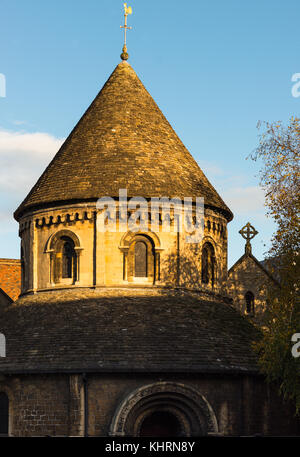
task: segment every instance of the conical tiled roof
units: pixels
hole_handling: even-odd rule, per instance
[[[83,201],[96,200],[102,196],[118,197],[120,189],[128,189],[128,196],[183,198],[188,197],[204,197],[206,205],[217,208],[223,212],[228,220],[232,220],[232,213],[207,179],[191,155],[176,134],[128,62],[122,62],[116,68],[100,92],[62,146],[36,184],[14,214],[17,219],[30,208],[45,207],[72,201]]]

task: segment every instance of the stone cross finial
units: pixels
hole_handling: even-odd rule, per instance
[[[252,251],[250,240],[254,238],[259,232],[248,222],[239,232],[241,235],[246,241],[245,249],[245,253],[248,255],[250,255]]]
[[[128,4],[124,3],[124,15],[125,21],[124,26],[120,26],[120,28],[124,28],[124,42],[123,51],[121,55],[121,59],[124,60],[128,60],[129,56],[128,52],[127,51],[127,30],[131,30],[132,28],[127,25],[127,18],[129,14],[132,14],[132,9],[131,7],[127,7],[127,5]]]

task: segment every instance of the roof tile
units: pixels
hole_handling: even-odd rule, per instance
[[[116,68],[100,92],[80,120],[36,184],[15,213],[17,220],[28,208],[58,204],[68,201],[95,200],[104,196],[118,197],[120,189],[127,189],[129,196],[182,198],[187,197],[204,197],[206,204],[222,210],[229,221],[233,218],[232,213],[207,179],[191,155],[176,134],[171,126],[141,82],[131,66],[126,62],[122,62]]]

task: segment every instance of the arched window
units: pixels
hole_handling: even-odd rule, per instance
[[[156,253],[155,244],[153,237],[143,233],[134,234],[130,232],[127,235],[127,240],[120,242],[124,244],[120,248],[123,253],[123,280],[130,282],[128,283],[135,282],[155,283],[155,281],[160,279],[160,252]]]
[[[137,241],[135,244],[135,257],[134,276],[137,277],[147,277],[148,275],[148,271],[147,264],[148,260],[147,249],[147,245],[145,242],[141,241]]]
[[[0,436],[3,435],[8,435],[9,429],[9,400],[7,394],[3,392],[0,392]]]
[[[49,254],[49,281],[51,285],[59,284],[68,285],[72,285],[79,282],[80,276],[80,256],[83,249],[79,238],[75,232],[65,229],[52,234],[48,240],[45,247],[45,253]]]
[[[245,294],[246,310],[247,314],[254,314],[254,294],[250,291],[249,291]]]
[[[216,265],[214,249],[211,243],[207,242],[208,243],[205,243],[202,249],[202,270],[201,274],[202,278],[202,283],[205,284],[209,284],[214,287],[216,276]]]
[[[53,276],[55,283],[63,283],[74,284],[77,279],[77,266],[78,262],[74,241],[70,237],[66,236],[62,236],[57,239],[54,248]]]

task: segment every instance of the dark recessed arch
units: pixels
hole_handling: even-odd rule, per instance
[[[135,242],[134,251],[134,277],[148,277],[148,247],[147,243],[143,240],[139,240]]]
[[[123,400],[119,406],[113,418],[110,430],[110,435],[115,436],[140,436],[149,431],[149,428],[155,426],[155,418],[161,421],[163,417],[170,417],[172,421],[172,434],[176,436],[203,436],[209,434],[213,434],[218,432],[218,427],[216,417],[212,408],[204,397],[194,389],[189,386],[182,384],[170,382],[159,382],[136,389]],[[161,430],[162,435],[166,430]]]
[[[203,245],[202,249],[201,260],[201,278],[203,284],[208,285],[214,286],[216,281],[216,263],[215,248],[211,242],[206,241]]]
[[[51,236],[48,240],[45,248],[45,252],[48,252],[54,249],[56,244],[59,239],[63,237],[67,237],[71,239],[74,243],[74,247],[79,248],[81,248],[81,243],[79,238],[77,234],[70,230],[61,230],[57,232],[51,235]]]
[[[119,248],[123,253],[123,279],[131,283],[137,281],[143,281],[154,284],[160,278],[160,256],[161,246],[159,238],[154,232],[136,232],[138,233],[128,232],[122,237]]]
[[[72,230],[60,230],[52,235],[49,239],[45,248],[45,252],[50,254],[50,283],[59,284],[65,283],[72,284],[79,280],[79,255],[82,249],[79,237]]]
[[[0,436],[2,435],[7,436],[9,433],[9,399],[8,395],[4,392],[0,392]]]
[[[254,314],[255,306],[255,297],[252,291],[247,291],[245,295],[246,313],[249,314]]]
[[[141,424],[139,431],[139,437],[178,437],[182,436],[182,429],[180,420],[176,416],[175,414],[170,411],[166,411],[162,408],[155,411],[153,411],[144,418]]]

